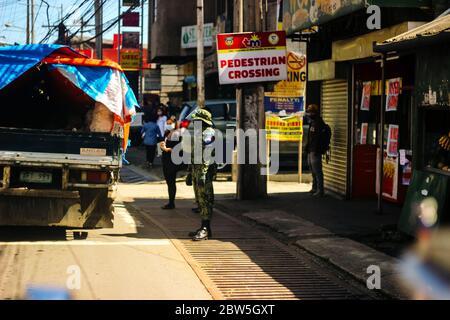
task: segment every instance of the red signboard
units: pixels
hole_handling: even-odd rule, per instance
[[[271,32],[244,33],[226,34],[217,34],[217,50],[232,50],[239,49],[237,50],[257,49],[261,50],[269,48],[284,47],[286,46],[286,36],[284,31],[275,31]],[[268,36],[275,35],[272,37]]]
[[[123,14],[123,26],[126,27],[139,27],[140,24],[139,23],[140,17],[139,12],[128,12]]]

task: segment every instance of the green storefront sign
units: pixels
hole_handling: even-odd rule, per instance
[[[283,0],[283,28],[288,34],[310,28],[310,27],[323,24],[337,18],[365,8],[371,5],[377,5],[381,7],[409,7],[413,8],[418,7],[422,8],[426,7],[430,7],[430,0]]]

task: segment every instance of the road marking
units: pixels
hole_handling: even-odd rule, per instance
[[[159,246],[170,245],[170,241],[163,239],[156,240],[142,240],[120,241],[108,241],[86,240],[81,240],[59,241],[26,241],[4,242],[0,242],[0,246],[40,246],[44,245],[53,246]]]

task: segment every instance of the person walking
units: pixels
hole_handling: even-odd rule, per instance
[[[162,157],[163,173],[168,189],[169,200],[168,204],[164,205],[161,209],[168,210],[175,209],[176,185],[176,177],[177,173],[181,168],[181,164],[175,164],[172,157],[172,152],[177,145],[181,142],[181,134],[179,130],[177,122],[169,119],[166,125],[166,129],[164,141],[160,142],[160,147],[162,151]]]
[[[150,115],[147,116],[144,124],[141,130],[141,133],[143,137],[143,142],[146,148],[146,158],[148,166],[152,167],[154,162],[155,154],[158,142],[161,141],[162,137],[161,131],[156,123],[156,117]]]
[[[212,232],[210,224],[213,211],[214,198],[213,181],[215,174],[214,152],[213,145],[215,138],[215,131],[213,127],[212,116],[208,110],[204,109],[199,109],[191,116],[194,123],[194,145],[191,149],[192,160],[191,169],[192,182],[196,196],[199,208],[201,220],[201,227],[194,232],[189,233],[193,241],[207,240],[212,237]],[[194,150],[196,150],[195,146],[196,140],[201,141],[201,162],[196,164],[196,156]],[[196,130],[199,126],[202,130]]]
[[[312,173],[313,181],[312,189],[310,192],[313,196],[322,197],[324,196],[324,186],[322,162],[322,155],[326,153],[329,147],[329,142],[331,135],[331,131],[320,115],[318,106],[314,104],[310,104],[307,109],[306,112],[311,121],[308,134],[307,143],[305,147],[308,158],[308,164]]]

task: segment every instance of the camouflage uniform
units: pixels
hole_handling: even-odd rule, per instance
[[[192,160],[192,180],[195,196],[200,212],[201,220],[210,220],[212,215],[214,200],[213,180],[216,174],[216,166],[213,162],[213,159],[208,159],[202,158],[202,164],[196,164]],[[202,154],[214,142],[215,134],[215,129],[208,127],[202,132]],[[211,153],[212,157],[215,154]]]
[[[189,233],[193,241],[207,240],[212,237],[210,222],[212,215],[214,199],[213,182],[216,171],[216,166],[214,160],[214,150],[215,132],[213,126],[211,113],[205,109],[198,109],[191,117],[194,122],[194,135],[199,135],[198,129],[196,121],[201,121],[201,136],[194,137],[191,152],[192,159],[191,170],[192,182],[197,201],[202,223],[200,228],[194,232]],[[200,163],[195,163],[200,159]]]

